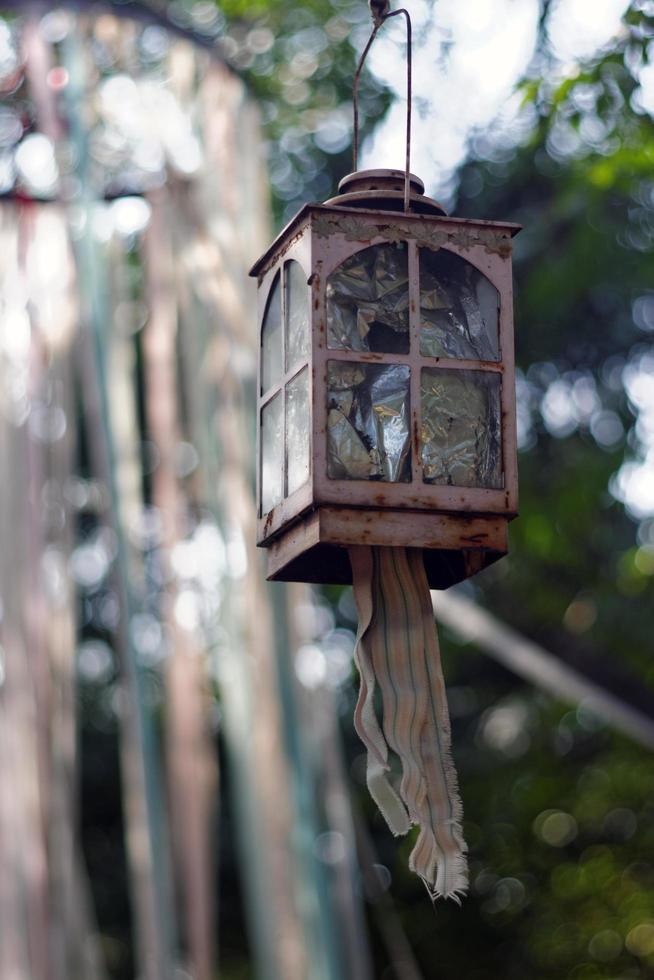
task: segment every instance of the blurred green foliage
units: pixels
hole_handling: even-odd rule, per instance
[[[268,139],[267,152],[275,218],[278,223],[287,220],[308,200],[322,200],[334,194],[339,178],[351,171],[352,83],[357,60],[370,30],[370,17],[367,4],[358,0],[307,0],[301,4],[291,4],[278,0],[229,0],[219,5],[226,18],[225,32],[221,40],[222,49],[231,65],[241,73],[259,104]],[[389,94],[368,74],[364,74],[360,91],[361,131],[364,138],[389,105]]]

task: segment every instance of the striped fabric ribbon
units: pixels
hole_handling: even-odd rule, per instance
[[[461,831],[462,809],[451,751],[450,725],[436,627],[421,550],[396,547],[353,546],[349,550],[359,622],[355,657],[360,676],[360,690],[355,715],[355,729],[368,750],[367,783],[372,796],[394,835],[405,835],[413,824],[421,828],[410,858],[409,867],[423,879],[432,898],[443,897],[458,900],[467,888],[466,846]],[[402,774],[397,789],[389,779],[391,752],[400,758]],[[381,696],[381,722],[376,713],[377,689]]]

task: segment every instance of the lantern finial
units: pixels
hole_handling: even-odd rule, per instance
[[[406,211],[405,199],[406,175],[404,171],[391,169],[359,170],[342,178],[338,186],[338,194],[324,203],[329,205],[396,211]],[[410,209],[412,213],[417,214],[443,216],[447,213],[443,205],[424,194],[424,182],[414,174],[409,174]]]

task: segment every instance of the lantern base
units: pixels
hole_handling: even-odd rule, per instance
[[[445,589],[477,573],[508,553],[508,518],[503,516],[468,516],[405,511],[360,510],[340,507],[321,507],[302,518],[265,545],[268,551],[267,579],[279,581],[297,581],[318,584],[352,584],[352,576],[347,548],[352,545],[368,545],[419,548],[424,550],[425,567],[430,588]]]

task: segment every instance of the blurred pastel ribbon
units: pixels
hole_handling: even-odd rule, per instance
[[[418,548],[352,546],[349,550],[359,622],[355,658],[360,676],[360,690],[355,715],[355,728],[368,751],[367,786],[393,834],[405,835],[413,824],[421,828],[409,860],[409,867],[422,878],[431,896],[459,899],[467,888],[466,848],[461,829],[462,809],[451,751],[450,724],[436,628],[422,554]],[[391,751],[400,758],[402,774],[398,789],[389,779]],[[377,688],[381,695],[381,723],[377,716],[375,704]]]

